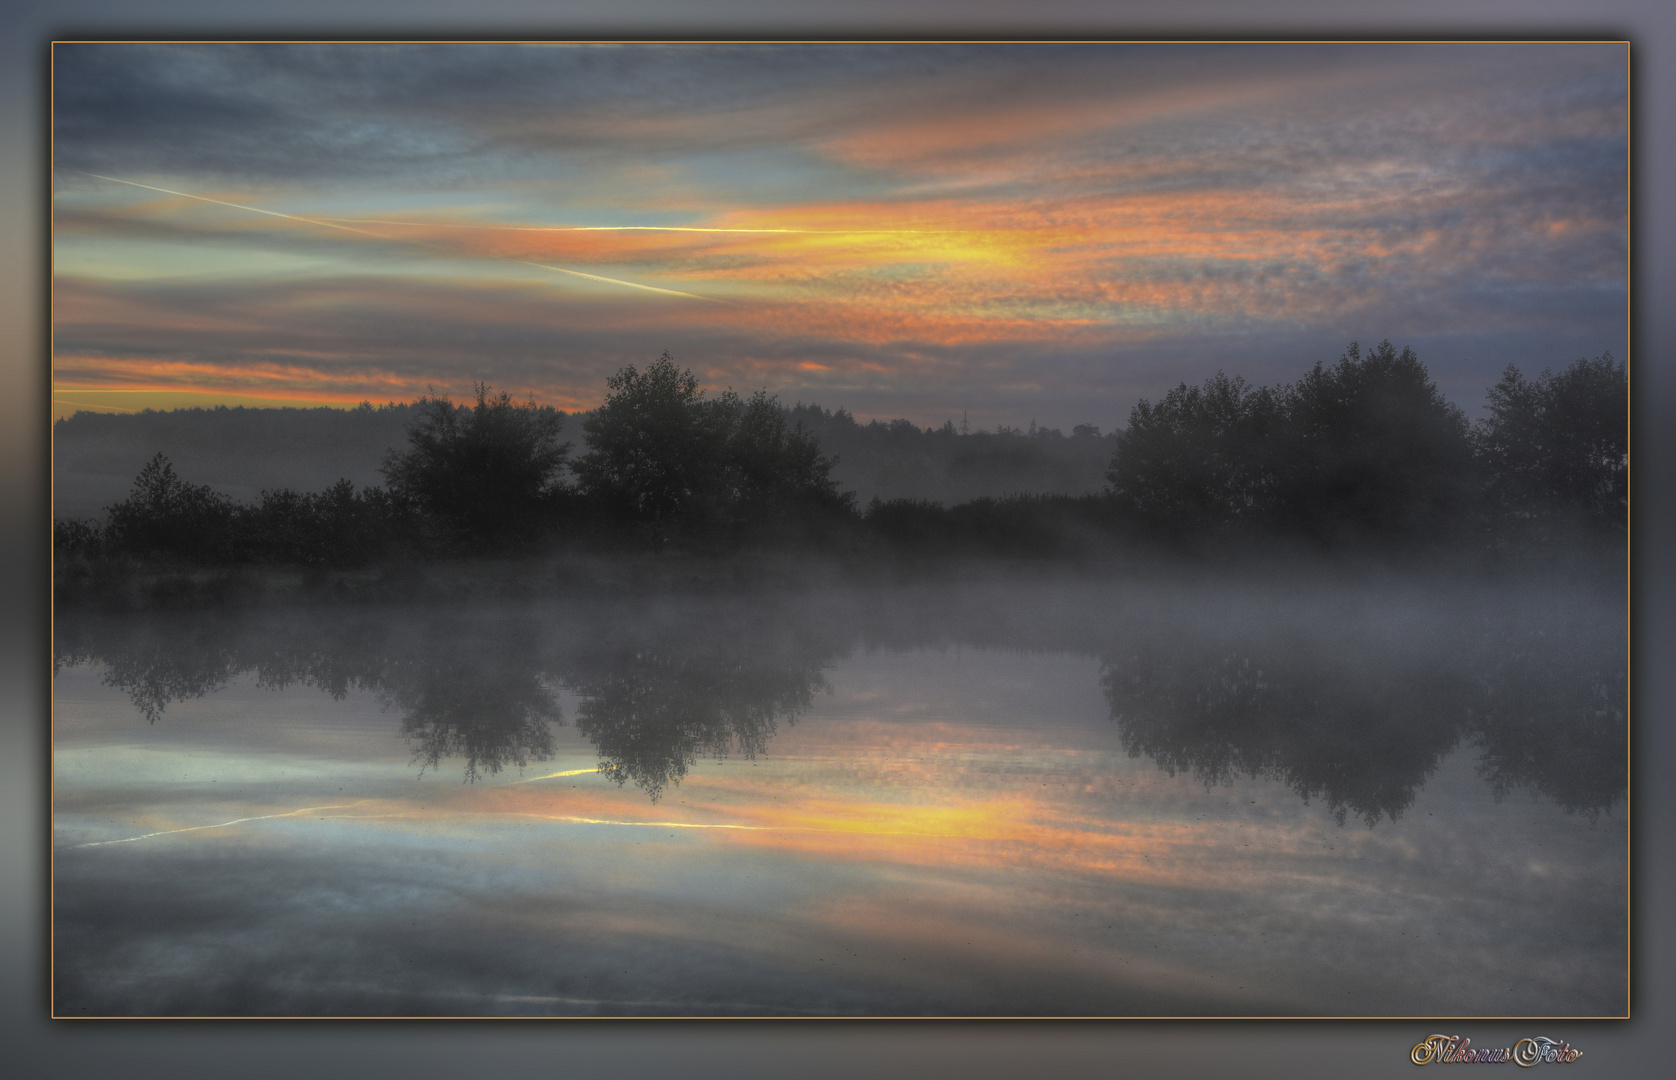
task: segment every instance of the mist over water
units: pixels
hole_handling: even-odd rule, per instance
[[[598,596],[560,601],[298,607],[241,613],[61,614],[57,626],[55,762],[57,1012],[73,1015],[1617,1015],[1626,1010],[1626,618],[1621,589],[1394,575],[1362,580],[1198,575],[1147,581],[1000,578],[873,589]]]

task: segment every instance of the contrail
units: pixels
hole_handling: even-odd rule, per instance
[[[717,227],[641,225],[621,226],[528,226],[482,223],[406,221],[382,218],[361,218],[331,217],[323,220],[369,224],[382,224],[426,228],[474,229],[483,230],[547,232],[638,231],[744,234],[847,235],[920,235],[929,231],[913,229],[828,229]]]
[[[385,239],[372,232],[326,221],[314,219],[211,198],[199,195],[78,170],[70,170],[89,176],[131,186],[266,215],[369,236],[379,239]]]
[[[117,183],[265,215],[353,233],[388,242],[393,239],[398,243],[405,243],[444,253],[452,257],[459,257],[459,253],[425,242],[391,237],[367,230],[336,223],[332,220],[299,216],[217,199],[195,194],[79,170],[66,170]],[[642,284],[574,270],[562,267],[516,259],[501,260],[600,282],[657,293],[711,302],[724,302],[717,299],[687,292]]]
[[[568,777],[573,776],[599,773],[599,768],[591,768],[568,770],[524,779],[514,782],[520,784],[534,782],[547,779]]]
[[[647,291],[712,302],[724,302],[717,299],[681,291],[646,285],[545,264],[511,259],[506,261],[602,282],[620,285]]]
[[[159,836],[211,829],[223,828],[246,822],[289,817],[314,811],[328,809],[347,808],[358,803],[310,807],[283,813],[242,818],[223,823],[160,831],[122,839],[85,843],[73,846],[79,848],[120,844],[140,841]]]
[[[605,819],[595,819],[575,816],[529,814],[523,815],[548,820],[579,824],[605,825],[639,827],[758,831],[807,831],[798,829],[786,830],[779,827],[767,826],[754,826],[734,824],[712,824],[657,821],[625,821]]]
[[[953,839],[965,838],[968,834],[927,832],[910,830],[867,829],[863,830],[830,827],[783,825],[744,825],[740,824],[600,819],[566,815],[553,815],[524,812],[512,815],[562,823],[631,827],[794,833],[837,833],[853,835],[888,836],[904,836],[924,838]]]

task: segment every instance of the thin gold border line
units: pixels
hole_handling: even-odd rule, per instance
[[[57,732],[56,721],[57,614],[55,521],[56,501],[56,432],[49,439],[49,509],[46,538],[49,551],[48,613],[49,643],[48,653],[49,721],[49,811],[48,816],[49,894],[48,1015],[58,1019],[56,987],[56,847],[49,838],[56,829]],[[56,157],[56,41],[49,50],[49,98],[47,199],[49,215],[47,302],[48,320],[49,399],[56,379],[56,204],[52,188],[52,170]],[[49,401],[49,432],[52,423]]]
[[[331,39],[247,38],[159,39],[135,38],[113,39],[90,38],[86,39],[55,39],[49,44],[176,45],[473,45],[542,47],[639,46],[703,46],[726,45],[761,46],[793,45],[832,46],[876,45],[985,46],[1024,45],[1263,45],[1286,44],[1311,45],[1489,45],[1512,44],[1544,45],[1631,44],[1626,38],[1361,38],[1330,39],[1264,38],[1063,39],[1059,38],[974,39],[893,38],[775,39],[752,38],[684,39],[651,38],[641,39],[578,39],[556,38],[503,39],[487,38],[437,39]]]
[[[1633,440],[1633,354],[1634,350],[1633,317],[1633,106],[1632,50],[1629,41],[1624,41],[1625,82],[1625,352],[1625,466],[1626,470],[1624,571],[1625,577],[1625,760],[1624,764],[1626,821],[1625,828],[1625,1019],[1633,1013],[1634,920],[1633,809],[1634,802],[1633,781],[1633,609],[1633,455],[1631,451]]]

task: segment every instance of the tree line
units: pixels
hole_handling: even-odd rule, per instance
[[[950,507],[924,500],[857,501],[834,480],[835,459],[812,430],[835,416],[808,405],[788,410],[769,394],[706,393],[667,353],[643,370],[627,366],[610,379],[604,403],[582,421],[586,452],[563,440],[564,413],[477,385],[474,404],[430,394],[411,405],[406,447],[387,453],[381,486],[357,488],[346,479],[316,494],[278,488],[244,504],[180,477],[161,453],[143,467],[127,499],[108,507],[104,522],[58,522],[54,545],[64,559],[163,558],[202,564],[270,563],[309,566],[356,566],[387,559],[534,551],[565,543],[595,549],[730,551],[768,547],[856,554],[1061,558],[1148,545],[1178,552],[1279,541],[1316,548],[1465,546],[1493,553],[1522,545],[1623,537],[1627,506],[1627,382],[1623,366],[1606,355],[1530,378],[1511,365],[1488,394],[1486,416],[1475,423],[1444,398],[1412,350],[1384,343],[1364,353],[1353,343],[1335,365],[1317,364],[1294,384],[1259,388],[1223,374],[1138,403],[1115,438],[1084,429],[1060,440],[1110,448],[1106,490],[1098,494],[979,498]]]
[[[1317,363],[1300,381],[1277,387],[1255,387],[1220,373],[1196,387],[1182,384],[1155,403],[1140,401],[1120,438],[1108,477],[1120,512],[1152,535],[1178,542],[1230,535],[1265,534],[1298,538],[1315,544],[1453,542],[1475,539],[1499,546],[1574,538],[1581,535],[1622,536],[1626,525],[1628,485],[1627,379],[1624,368],[1607,354],[1529,379],[1511,364],[1488,394],[1486,416],[1475,424],[1443,397],[1412,350],[1384,342],[1364,355],[1354,343],[1334,366]]]

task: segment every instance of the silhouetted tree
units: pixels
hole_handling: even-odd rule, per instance
[[[1488,392],[1488,416],[1474,432],[1477,448],[1489,471],[1489,493],[1492,504],[1519,529],[1549,530],[1560,518],[1580,521],[1601,529],[1621,531],[1626,527],[1628,458],[1627,385],[1626,370],[1607,353],[1593,359],[1580,359],[1557,375],[1546,369],[1535,379],[1526,379],[1516,366],[1509,365],[1498,384]]]
[[[797,533],[796,524],[818,524],[825,518],[853,513],[852,498],[840,493],[830,474],[836,460],[822,454],[819,442],[799,425],[790,426],[777,400],[760,390],[744,401],[729,393],[719,396],[717,416],[728,424],[725,480],[735,526],[749,535],[762,535],[771,529],[787,536]]]
[[[204,562],[221,561],[237,555],[236,504],[207,486],[189,484],[177,476],[170,461],[159,452],[142,468],[127,499],[107,508],[106,541],[115,549],[137,555],[167,554]]]
[[[416,416],[408,430],[409,450],[389,453],[381,469],[393,494],[420,507],[459,538],[489,542],[528,536],[543,523],[560,489],[558,480],[571,446],[558,440],[565,414],[534,402],[516,403],[505,392],[490,398],[486,384],[475,384],[476,405],[458,408],[445,396],[425,396],[413,406]]]
[[[602,405],[584,422],[589,450],[574,467],[583,491],[618,516],[648,526],[661,540],[695,518],[714,500],[727,437],[690,370],[678,370],[667,351],[643,373],[628,365],[607,380],[609,391]]]
[[[1320,799],[1342,823],[1351,812],[1371,827],[1382,818],[1399,819],[1443,756],[1457,745],[1465,715],[1466,683],[1451,673],[1425,672],[1425,678],[1383,657],[1366,671],[1347,671],[1327,657],[1299,649],[1262,648],[1260,643],[1171,640],[1144,642],[1103,662],[1102,683],[1124,747],[1133,758],[1144,754],[1170,774],[1187,773],[1209,786],[1228,784],[1242,777],[1282,780],[1306,801]]]
[[[1281,532],[1323,543],[1432,541],[1460,533],[1474,511],[1474,458],[1466,416],[1443,397],[1411,349],[1396,350],[1387,340],[1364,356],[1354,342],[1334,366],[1319,363],[1297,383],[1276,389],[1248,387],[1219,373],[1200,387],[1179,386],[1155,406],[1143,399],[1132,412],[1128,429],[1119,437],[1108,478],[1118,503],[1142,525],[1177,539],[1204,536],[1237,525],[1262,523]]]
[[[658,539],[758,532],[768,523],[817,508],[848,509],[830,476],[833,460],[822,455],[817,441],[798,427],[789,427],[777,400],[760,391],[745,401],[730,391],[707,398],[690,370],[678,369],[667,351],[643,372],[629,365],[608,380],[609,392],[602,406],[584,422],[590,449],[575,466],[583,491],[619,519],[647,528]]]
[[[1284,420],[1277,462],[1277,512],[1284,527],[1322,541],[1357,539],[1405,540],[1439,538],[1458,532],[1472,506],[1474,460],[1465,413],[1444,398],[1411,348],[1398,351],[1386,340],[1364,356],[1354,342],[1333,367],[1319,363],[1283,395]]]
[[[1101,496],[1023,495],[997,499],[984,497],[950,507],[923,500],[872,500],[863,518],[870,531],[899,556],[942,561],[952,558],[1073,559],[1111,551],[1110,539],[1115,530],[1111,501]]]
[[[1473,737],[1483,751],[1477,771],[1500,800],[1518,787],[1546,795],[1567,811],[1595,818],[1625,795],[1628,687],[1622,630],[1598,624],[1564,633],[1547,626],[1499,638],[1479,669],[1480,692],[1473,711]]]
[[[1230,378],[1220,372],[1198,387],[1181,384],[1155,405],[1143,399],[1132,410],[1127,428],[1120,434],[1107,478],[1118,504],[1146,528],[1174,537],[1201,536],[1265,517],[1272,485],[1273,435],[1281,414],[1275,393],[1267,388],[1250,388],[1240,377]]]

